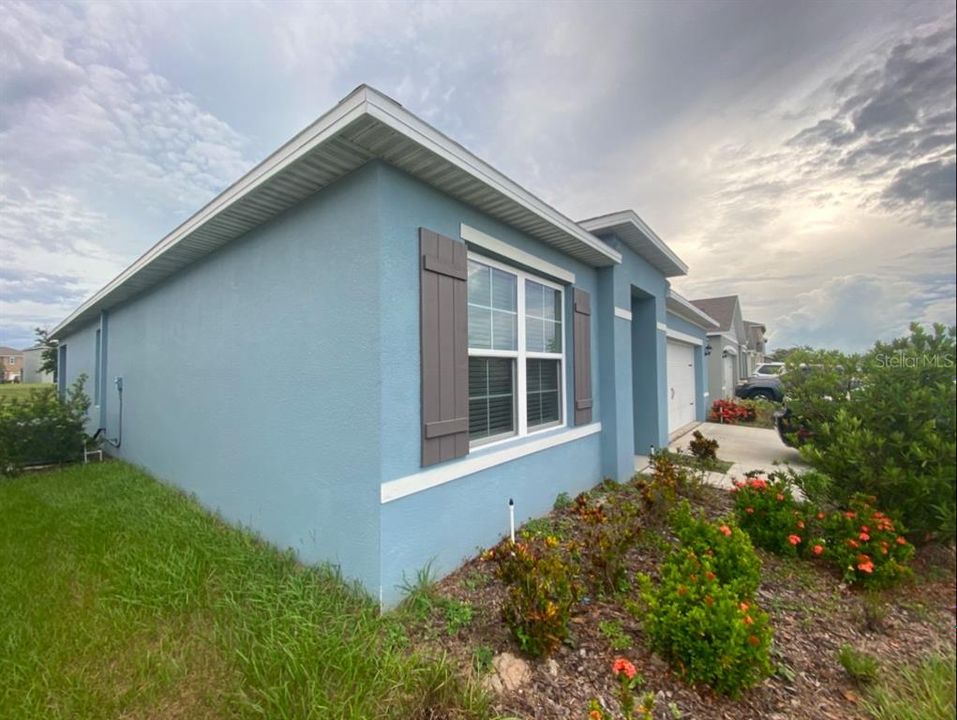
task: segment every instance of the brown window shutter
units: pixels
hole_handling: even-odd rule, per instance
[[[589,424],[592,420],[592,400],[590,332],[591,317],[590,304],[590,297],[588,293],[576,288],[573,292],[573,336],[574,354],[573,358],[574,368],[574,425]]]
[[[469,449],[468,420],[468,370],[467,253],[465,244],[420,227],[420,322],[422,438],[422,465],[426,466],[466,455]]]

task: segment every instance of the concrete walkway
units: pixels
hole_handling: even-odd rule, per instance
[[[669,444],[669,449],[689,454],[689,444],[694,430],[699,430],[705,437],[717,440],[719,444],[717,454],[719,459],[734,463],[725,474],[714,472],[707,473],[707,482],[718,486],[731,487],[731,479],[741,479],[746,472],[755,470],[772,471],[778,465],[788,464],[797,470],[807,469],[797,451],[784,445],[776,430],[706,422],[693,427]],[[636,470],[643,471],[648,468],[647,457],[636,456]]]

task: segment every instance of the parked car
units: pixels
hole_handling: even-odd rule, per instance
[[[771,375],[755,375],[739,383],[735,389],[735,396],[742,399],[763,399],[775,402],[784,402],[784,385],[780,377]]]
[[[782,362],[766,362],[757,366],[757,368],[752,372],[752,377],[777,377],[783,374],[785,370],[785,364]]]

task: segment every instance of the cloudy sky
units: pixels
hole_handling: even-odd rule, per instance
[[[901,332],[911,320],[955,323],[955,17],[952,2],[634,2],[419,4],[381,3],[15,3],[0,2],[0,344],[26,346],[36,325],[51,326],[180,222],[361,82],[382,90],[574,219],[631,207],[643,216],[692,268],[674,286],[688,297],[740,293],[747,318],[767,323],[772,347],[802,343],[856,349]]]

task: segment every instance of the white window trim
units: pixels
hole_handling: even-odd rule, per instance
[[[575,284],[575,275],[571,272],[499,240],[463,223],[460,227],[460,236],[466,242],[479,247],[548,276],[570,285]]]
[[[540,433],[567,427],[567,387],[566,383],[567,361],[565,287],[553,281],[470,251],[467,259],[513,275],[517,280],[517,350],[502,350],[468,349],[468,357],[505,357],[515,359],[516,431],[506,436],[496,436],[470,441],[470,450],[484,449],[534,436]],[[561,295],[561,353],[538,352],[525,350],[526,343],[525,317],[525,285],[526,279],[558,291]],[[561,371],[559,394],[560,422],[538,426],[529,431],[527,417],[527,382],[526,359],[551,359],[560,361]]]
[[[482,452],[406,476],[380,484],[380,503],[385,504],[482,471],[538,452],[599,433],[602,429],[601,422],[571,428],[526,442],[500,448],[492,452]]]

